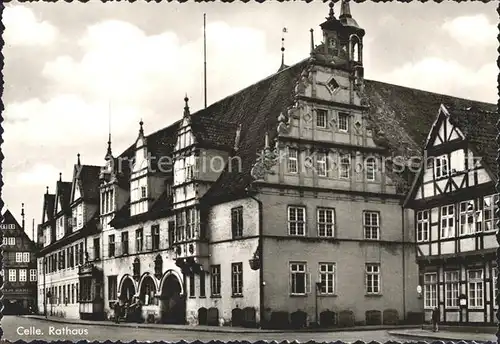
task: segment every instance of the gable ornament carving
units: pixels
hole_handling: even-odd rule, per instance
[[[263,180],[267,174],[274,174],[274,171],[271,169],[278,163],[279,157],[279,152],[277,148],[272,149],[266,146],[260,153],[257,153],[257,157],[256,161],[251,170],[251,176],[256,180]]]

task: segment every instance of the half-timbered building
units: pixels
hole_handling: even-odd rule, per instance
[[[459,107],[452,105],[441,105],[436,119],[431,128],[424,147],[424,156],[421,169],[404,205],[415,210],[415,235],[417,243],[417,253],[426,319],[430,320],[432,308],[440,308],[441,323],[494,323],[497,306],[495,302],[497,273],[495,259],[498,245],[495,236],[497,232],[497,210],[498,195],[495,190],[497,175],[495,133],[495,124],[498,119],[495,106],[483,106]]]
[[[8,209],[4,212],[0,226],[3,239],[3,257],[2,266],[3,286],[2,290],[3,296],[3,314],[25,314],[36,311],[36,307],[37,291],[36,292],[37,271],[35,254],[36,250],[36,245],[28,236],[25,230],[24,203],[21,211],[22,221],[20,225],[19,223]]]

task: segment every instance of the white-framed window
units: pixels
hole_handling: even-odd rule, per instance
[[[19,269],[19,282],[26,282],[27,280],[27,270],[25,269]]]
[[[16,238],[14,237],[9,237],[9,245],[14,246],[16,245]]]
[[[437,280],[437,273],[424,273],[424,309],[432,309],[437,307],[437,287],[438,289]]]
[[[327,124],[327,111],[323,109],[317,109],[316,112],[316,126],[320,128],[326,128]]]
[[[141,199],[146,198],[147,196],[147,190],[146,186],[141,186]]]
[[[298,150],[294,148],[290,148],[289,146],[288,151],[287,167],[289,173],[297,173],[298,171]]]
[[[440,212],[441,210],[441,238],[450,238],[455,237],[455,214],[454,210],[455,206],[453,205],[449,205],[441,207]]]
[[[350,155],[346,154],[340,157],[340,173],[339,177],[342,179],[349,179],[350,175],[351,165],[351,159]]]
[[[16,252],[16,263],[22,263],[23,261],[23,253],[21,252]]]
[[[368,157],[366,160],[365,168],[366,168],[365,172],[366,180],[369,181],[375,181],[376,179],[376,159],[373,157]]]
[[[305,207],[295,206],[288,206],[288,234],[298,236],[305,236],[306,216],[305,211],[306,211]]]
[[[332,208],[318,208],[317,213],[317,224],[318,236],[323,237],[334,237],[335,233],[335,210]]]
[[[449,172],[449,164],[448,157],[445,155],[437,157],[434,160],[434,165],[435,177],[438,178],[448,176]]]
[[[343,132],[347,132],[349,128],[349,115],[345,113],[339,113],[338,116],[338,127],[339,131]]]
[[[211,295],[214,296],[219,296],[221,293],[221,269],[220,265],[212,265],[211,268]]]
[[[325,153],[318,153],[316,157],[316,171],[319,177],[320,176],[327,176],[327,154]]]
[[[319,263],[319,274],[321,286],[320,293],[326,295],[331,295],[335,294],[335,263]]]
[[[380,263],[367,263],[365,267],[365,278],[366,294],[380,294],[381,290]]]
[[[8,237],[3,237],[3,245],[8,245]]]
[[[499,195],[495,194],[496,195],[485,196],[483,199],[483,215],[482,217],[484,225],[483,226],[483,231],[496,231],[496,222],[497,220],[496,211],[497,206],[496,205]]]
[[[454,308],[458,307],[459,285],[459,271],[444,271],[445,293],[445,304],[446,308]]]
[[[429,240],[429,212],[428,210],[424,210],[422,211],[418,211],[417,214],[417,242],[424,242]]]
[[[239,263],[232,263],[232,273],[231,277],[232,295],[235,296],[239,296],[243,295],[243,265],[240,261]]]
[[[380,236],[380,216],[379,212],[373,211],[364,211],[363,214],[364,239],[379,240]]]
[[[16,282],[16,275],[17,277],[16,269],[9,269],[9,282]]]
[[[304,262],[290,262],[290,295],[304,295],[310,292],[310,277],[307,270],[307,264]]]
[[[460,202],[460,215],[459,219],[460,231],[459,235],[464,235],[471,234],[475,233],[475,208],[473,199],[468,201]]]
[[[496,266],[493,266],[492,269],[492,282],[493,296],[493,300],[494,308],[498,310],[498,306],[499,300],[497,300],[498,288],[497,283],[498,275],[498,271]]]
[[[468,270],[468,305],[470,309],[478,308],[482,308],[484,305],[484,285],[483,270],[476,269],[478,270]]]
[[[30,253],[28,252],[23,252],[23,259],[22,257],[23,262],[27,262],[26,263],[30,262]]]
[[[35,269],[30,269],[30,282],[34,282],[37,281],[37,270]]]

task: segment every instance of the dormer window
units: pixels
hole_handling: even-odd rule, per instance
[[[336,38],[329,38],[328,41],[328,47],[331,49],[336,49],[337,47],[337,42]]]
[[[436,158],[435,159],[434,169],[435,171],[435,177],[437,178],[441,178],[449,175],[449,168],[448,157],[444,155]]]

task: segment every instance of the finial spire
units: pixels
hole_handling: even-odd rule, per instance
[[[143,123],[142,117],[139,123],[140,125],[139,135],[142,136],[144,136],[144,132],[143,127],[144,121]]]
[[[329,12],[329,16],[325,19],[333,19],[335,18],[334,11],[334,4],[333,0],[331,0],[329,4],[330,9]]]
[[[267,131],[266,130],[265,137],[265,149],[269,149],[269,135]]]
[[[62,181],[62,172],[59,173],[60,178],[59,181]]]
[[[281,53],[282,57],[281,62],[281,67],[282,69],[285,65],[284,60],[284,54],[285,50],[284,43],[285,41],[284,34],[287,33],[287,29],[285,26],[282,31],[282,35],[281,42],[282,40],[281,49]]]
[[[311,27],[310,31],[311,45],[311,53],[313,53],[315,48],[314,45],[314,31]]]
[[[111,144],[112,143],[111,138],[111,100],[109,100],[108,107],[108,118],[109,122],[108,125],[108,144],[107,151],[105,159],[106,160],[110,157],[112,157],[112,153]]]
[[[341,10],[340,14],[339,19],[344,18],[352,18],[352,16],[350,10],[349,0],[342,0],[341,5]]]
[[[190,112],[189,105],[188,103],[189,99],[186,93],[184,100],[185,102],[184,113],[184,117],[188,117],[190,116]]]
[[[81,164],[80,157],[80,153],[78,153],[77,156],[77,165],[80,166]]]
[[[21,215],[22,219],[22,228],[24,231],[25,227],[25,216],[24,207],[24,203],[22,203]]]
[[[46,194],[49,194],[49,186],[46,186]]]

